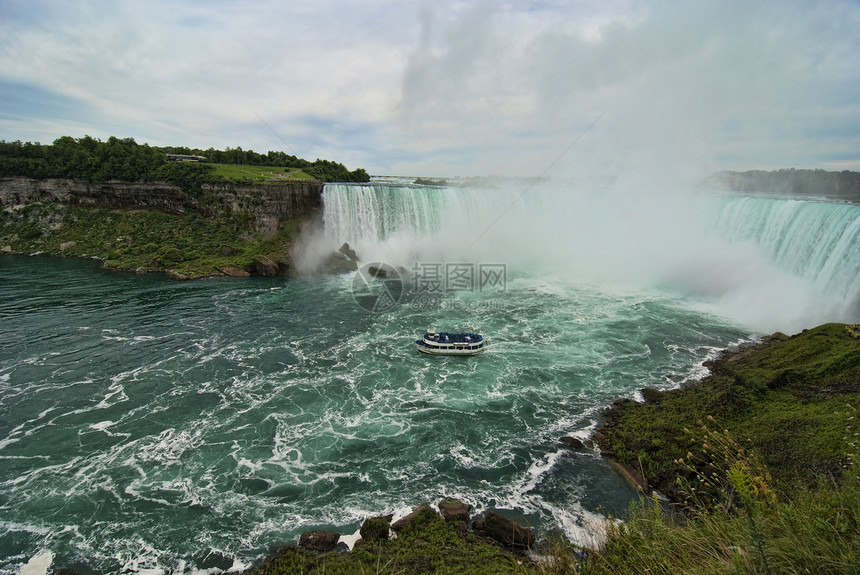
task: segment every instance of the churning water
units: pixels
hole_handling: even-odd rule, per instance
[[[243,568],[307,530],[321,527],[352,534],[366,516],[405,512],[422,502],[457,496],[482,510],[503,507],[542,532],[559,529],[578,542],[587,543],[590,524],[604,513],[620,513],[634,495],[595,453],[569,451],[557,441],[566,434],[587,438],[603,408],[618,396],[634,397],[640,387],[675,387],[702,374],[701,362],[722,348],[804,319],[856,321],[860,210],[858,206],[760,198],[698,198],[625,204],[601,194],[566,195],[534,189],[529,191],[418,188],[390,182],[373,186],[326,186],[324,243],[350,242],[364,259],[405,266],[406,289],[399,302],[385,313],[370,313],[355,302],[353,275],[292,279],[248,278],[175,282],[160,276],[107,272],[88,261],[0,256],[0,572],[16,572],[29,561],[77,566],[80,572],[204,572]],[[420,356],[411,343],[429,326],[450,330],[476,325],[490,341],[490,351],[473,359]],[[774,314],[748,299],[778,295],[785,315]],[[473,270],[473,283],[446,284],[448,269]],[[504,275],[482,283],[481,266],[503,266]]]

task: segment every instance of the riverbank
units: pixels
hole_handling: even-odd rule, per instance
[[[700,382],[685,389],[662,392],[652,389],[642,389],[643,403],[626,400],[617,401],[606,411],[603,427],[595,433],[594,440],[604,454],[634,472],[645,492],[652,487],[677,502],[688,501],[694,495],[676,479],[694,480],[702,475],[725,474],[728,463],[718,460],[713,434],[722,434],[740,449],[757,453],[771,473],[774,486],[783,489],[794,489],[799,485],[812,487],[822,475],[838,481],[852,465],[860,428],[854,414],[860,407],[860,341],[845,324],[826,324],[789,337],[778,333],[765,338],[757,345],[725,351],[719,359],[705,363],[712,373]]]

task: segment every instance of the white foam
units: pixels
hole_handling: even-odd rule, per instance
[[[40,575],[47,574],[53,561],[54,555],[49,549],[43,549],[29,560],[19,571],[19,575]]]
[[[361,539],[360,532],[360,528],[353,533],[354,534],[348,535],[341,535],[339,539],[338,538],[338,543],[343,543],[347,545],[350,551],[352,550],[356,542]]]

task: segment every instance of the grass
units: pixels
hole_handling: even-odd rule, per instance
[[[211,164],[214,168],[213,176],[222,177],[230,181],[257,183],[266,183],[282,181],[303,180],[312,180],[316,179],[299,168],[278,168],[267,166],[233,165],[223,164]]]
[[[628,403],[618,408],[618,419],[607,439],[607,445],[619,460],[637,469],[642,468],[652,484],[660,485],[670,481],[679,470],[675,461],[692,453],[701,458],[704,437],[696,422],[711,416],[734,433],[745,447],[757,450],[781,487],[790,487],[797,481],[810,486],[822,474],[838,477],[847,462],[852,434],[860,431],[855,419],[850,434],[845,435],[845,411],[860,409],[860,339],[851,337],[843,324],[826,324],[752,353],[746,351],[717,361],[713,368],[714,374],[688,389],[668,392],[645,404]]]

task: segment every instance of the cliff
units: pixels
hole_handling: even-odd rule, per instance
[[[102,259],[106,267],[125,270],[166,272],[180,278],[216,275],[280,275],[292,272],[290,252],[302,221],[315,216],[321,212],[323,183],[319,181],[292,181],[262,184],[226,183],[182,187],[162,182],[95,182],[65,179],[38,180],[20,177],[0,178],[0,253],[46,254]]]
[[[0,178],[0,211],[13,211],[32,204],[89,205],[112,209],[131,209],[154,210],[176,213],[198,213],[211,216],[217,209],[225,206],[235,213],[246,213],[252,216],[253,229],[264,237],[272,237],[282,222],[309,217],[322,207],[323,182],[317,181],[302,181],[265,184],[203,184],[201,194],[186,193],[177,186],[162,182],[92,182],[80,180],[60,179],[39,180],[20,177]]]

